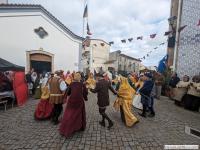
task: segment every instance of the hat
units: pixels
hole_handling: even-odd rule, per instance
[[[43,87],[41,90],[42,92],[41,99],[45,100],[49,98],[50,94],[49,90],[47,86]]]
[[[152,78],[152,74],[150,73],[146,73],[143,75],[149,78]]]

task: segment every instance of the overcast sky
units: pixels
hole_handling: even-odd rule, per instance
[[[167,19],[169,18],[170,10],[170,0],[89,0],[88,4],[89,20],[90,29],[93,34],[91,38],[97,38],[105,40],[106,42],[113,41],[116,43],[111,47],[111,51],[122,50],[123,53],[133,57],[138,58],[145,56],[149,51],[153,51],[150,56],[143,60],[143,64],[147,66],[153,65],[157,65],[159,61],[166,53],[166,44],[162,46],[155,50],[153,48],[163,42],[167,42],[167,37],[163,36],[164,32],[168,30],[168,23]],[[82,36],[82,20],[84,6],[83,5],[83,0],[9,0],[9,3],[21,3],[36,4],[40,4],[56,17],[71,30],[76,34]],[[130,43],[122,44],[120,39],[125,39],[133,37],[135,39]],[[154,33],[158,34],[155,39],[150,39],[149,35]],[[144,40],[136,40],[136,36],[144,36]]]

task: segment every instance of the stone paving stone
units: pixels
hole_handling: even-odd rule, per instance
[[[140,118],[137,114],[140,110],[133,109],[134,114],[139,118],[140,122],[136,125],[130,128],[127,127],[122,123],[119,112],[115,111],[112,105],[115,98],[111,93],[111,104],[106,111],[109,117],[113,120],[114,124],[113,128],[110,130],[100,126],[98,122],[102,119],[98,112],[96,95],[90,93],[89,100],[86,104],[87,125],[85,132],[76,133],[71,137],[66,139],[65,137],[59,135],[58,126],[54,126],[50,121],[36,121],[33,119],[33,115],[35,107],[38,102],[37,100],[30,99],[24,107],[16,107],[5,112],[0,110],[0,150],[10,150],[29,149],[36,150],[40,149],[45,150],[45,149],[52,150],[85,149],[91,150],[100,149],[120,149],[124,150],[129,149],[148,149],[152,150],[163,149],[164,144],[200,144],[200,139],[185,134],[184,129],[186,125],[200,130],[200,113],[195,113],[176,106],[175,106],[173,102],[165,98],[155,101],[155,106],[156,114],[155,118]],[[107,121],[106,124],[108,126]]]

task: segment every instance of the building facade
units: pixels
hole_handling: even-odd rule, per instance
[[[88,46],[85,46],[82,51],[82,64],[83,70],[84,72],[88,72],[90,69],[90,72],[94,72],[94,70],[98,72],[101,68],[103,71],[107,71],[108,69],[106,64],[104,63],[109,60],[110,45],[106,42],[100,39],[89,39],[89,43]]]
[[[125,74],[133,72],[139,73],[140,66],[141,62],[141,60],[131,57],[121,53],[121,51],[114,51],[116,52],[111,52],[109,56],[109,61],[107,62],[106,63],[108,67],[109,70],[113,72],[117,72],[121,74]]]
[[[200,18],[200,1],[198,0],[179,0],[179,9],[177,21],[176,31],[178,31],[179,28],[184,26],[187,25],[185,29],[184,29],[180,32],[176,32],[176,39],[176,44],[174,54],[174,60],[173,64],[174,68],[174,71],[176,71],[180,77],[184,75],[188,75],[191,77],[200,73],[200,26],[198,26],[198,25]]]
[[[47,71],[54,71],[58,69],[77,71],[81,69],[80,65],[81,63],[82,38],[76,35],[66,27],[57,19],[53,15],[40,5],[30,5],[8,4],[0,4],[0,34],[1,32],[0,41],[0,53],[2,58],[7,60],[11,62],[25,67],[27,71],[33,68],[41,73],[42,70]]]

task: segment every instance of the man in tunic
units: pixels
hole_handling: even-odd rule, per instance
[[[97,81],[95,89],[91,89],[91,92],[96,93],[97,93],[98,102],[97,103],[99,107],[99,112],[102,116],[102,121],[99,122],[101,126],[105,127],[105,119],[107,120],[109,124],[108,129],[109,129],[113,126],[113,122],[112,121],[108,116],[105,111],[106,111],[106,107],[109,106],[110,102],[109,101],[109,88],[114,94],[118,94],[117,93],[113,88],[111,85],[111,83],[103,78],[103,75],[102,75],[98,73],[97,75],[96,73],[96,77]]]
[[[59,123],[58,119],[62,111],[63,96],[65,91],[67,87],[65,82],[62,78],[61,75],[62,77],[62,72],[60,71],[56,71],[55,74],[55,76],[51,77],[48,82],[49,86],[50,94],[49,102],[52,104],[54,104],[54,108],[52,114],[52,121],[55,125]]]

